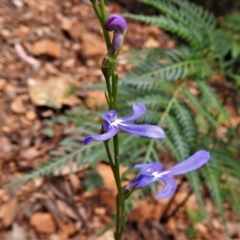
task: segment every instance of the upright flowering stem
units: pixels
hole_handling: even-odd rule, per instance
[[[106,21],[106,14],[104,0],[91,0],[94,10],[101,24],[107,48],[107,55],[103,58],[101,69],[105,79],[107,88],[107,96],[108,108],[112,110],[116,110],[117,89],[118,81],[118,76],[116,72],[116,58],[121,46],[122,40],[125,32],[121,32],[121,26],[117,25],[117,29],[114,28],[116,24],[112,21],[118,20],[118,18],[107,19],[110,21]],[[114,175],[115,181],[117,187],[118,193],[116,197],[116,228],[114,236],[116,240],[121,240],[124,231],[125,219],[125,211],[123,189],[122,191],[121,180],[119,162],[119,148],[118,133],[113,138],[114,153],[114,158],[113,158],[109,148],[108,141],[104,141],[104,145],[108,156],[110,165]],[[111,44],[109,33],[108,31],[114,31],[114,36]],[[126,25],[124,19],[124,23],[126,27]],[[120,22],[121,24],[122,18]]]

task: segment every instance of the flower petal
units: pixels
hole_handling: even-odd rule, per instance
[[[108,132],[105,133],[100,135],[94,135],[86,137],[83,141],[83,144],[86,145],[92,141],[105,141],[111,138],[118,133],[118,128],[116,127],[111,127]]]
[[[160,172],[162,169],[163,168],[161,164],[157,162],[153,162],[155,163],[139,164],[135,165],[134,168],[140,168],[141,170],[141,171],[140,175],[123,188],[126,188],[124,189],[140,188],[150,184],[158,179],[154,177],[153,172]]]
[[[129,133],[138,135],[143,136],[150,138],[164,138],[165,136],[163,129],[157,126],[145,124],[138,125],[132,124],[128,124],[118,123],[118,128],[122,130]]]
[[[177,175],[184,174],[197,169],[203,166],[203,165],[207,163],[210,158],[210,153],[204,150],[200,150],[194,154],[187,159],[170,168],[165,170],[161,172],[161,176],[163,174],[166,176],[173,176]]]
[[[130,190],[134,188],[134,189],[141,188],[150,184],[157,180],[154,176],[142,174],[140,174],[140,175],[127,185],[123,188]]]
[[[157,180],[159,180],[163,182],[165,186],[163,188],[157,195],[156,198],[159,199],[163,199],[171,197],[175,192],[177,187],[177,183],[176,183],[175,179],[174,179],[170,177],[162,177]]]
[[[117,118],[117,112],[114,110],[110,110],[108,111],[104,114],[102,118],[106,121],[110,122],[114,122]]]
[[[136,168],[140,168],[141,170],[141,174],[151,174],[151,176],[153,172],[160,172],[163,168],[162,164],[161,164],[157,162],[153,162],[153,163],[142,164],[138,164],[133,167]]]
[[[111,45],[109,50],[108,55],[114,55],[118,53],[122,45],[123,39],[123,35],[118,33],[117,31],[116,33],[114,33]]]
[[[105,29],[108,31],[112,31],[119,32],[123,33],[126,32],[127,28],[127,24],[124,18],[119,15],[115,14],[111,14],[113,15],[110,15],[107,19],[105,23]]]
[[[120,119],[123,120],[125,122],[129,122],[137,119],[144,115],[146,112],[146,108],[144,104],[140,103],[135,103],[135,105],[134,103],[132,107],[133,113],[133,115],[128,117],[124,117]]]

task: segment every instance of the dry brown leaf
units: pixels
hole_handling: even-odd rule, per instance
[[[114,237],[113,230],[109,230],[107,231],[102,235],[99,237],[95,239],[99,240],[114,240]]]
[[[100,163],[97,165],[97,169],[100,175],[103,180],[104,187],[110,190],[115,194],[117,194],[117,190],[113,174],[110,166],[102,163]],[[120,167],[120,174],[121,176],[123,172],[126,171],[126,167]]]
[[[70,182],[74,192],[77,192],[81,187],[80,181],[77,175],[76,174],[72,174],[68,176]]]
[[[72,28],[71,27],[76,20],[77,19],[71,19],[64,17],[60,16],[60,19],[59,19],[61,22],[61,28],[66,31],[68,31]]]
[[[102,203],[106,204],[112,211],[115,211],[116,209],[116,196],[112,191],[105,189],[101,189],[98,194],[100,199]]]
[[[65,240],[66,239],[67,240],[66,236],[67,238],[66,234],[64,237],[66,238],[62,238],[62,236],[60,236],[57,234],[52,234],[49,236],[49,240]]]
[[[62,225],[60,231],[58,231],[59,234],[59,232],[65,235],[66,233],[67,237],[75,233],[76,231],[76,229],[73,223],[69,222],[66,222],[62,221]]]
[[[240,233],[240,223],[238,222],[227,222],[227,226],[228,232],[230,236],[234,236]]]
[[[9,201],[1,206],[0,211],[0,218],[4,227],[10,227],[14,220],[16,215],[18,202],[16,198],[14,198]]]
[[[6,198],[6,202],[9,198],[8,193],[6,189],[4,189],[0,188],[0,200],[1,202],[5,201]]]
[[[85,101],[87,105],[91,108],[95,109],[96,107],[100,107],[104,105],[105,103],[106,105],[106,100],[104,91],[98,90],[90,90],[88,91],[87,92],[87,96]]]
[[[56,224],[51,214],[49,213],[42,213],[38,212],[40,213],[35,213],[31,216],[30,223],[36,230],[37,231],[41,233],[54,233],[56,229]]]
[[[130,213],[129,218],[130,221],[134,221],[142,223],[144,223],[146,220],[151,219],[152,215],[152,211],[154,210],[154,205],[149,203],[145,200],[140,200],[139,203],[135,209]]]
[[[4,79],[0,78],[0,91],[3,91],[7,85],[7,81]]]
[[[45,71],[49,73],[58,76],[56,75],[60,75],[60,72],[52,63],[48,62],[44,64],[44,69],[47,70]]]
[[[97,168],[98,172],[103,180],[103,183],[104,187],[112,191],[115,196],[117,194],[117,190],[113,174],[112,170],[110,166],[102,163],[99,163],[97,166]]]
[[[82,35],[83,31],[83,28],[84,30],[83,24],[78,21],[74,22],[73,22],[70,27],[68,31],[69,34],[73,39],[81,37],[83,34]]]
[[[170,200],[171,199],[164,199],[160,201],[157,200],[154,204],[154,207],[152,213],[152,218],[157,221],[159,221],[159,218],[160,220],[164,212],[166,207],[168,204]]]
[[[93,33],[84,33],[86,34],[82,34],[81,39],[82,39],[81,52],[85,57],[102,56],[104,56],[107,52],[106,47],[104,43],[98,35],[94,35]]]
[[[196,195],[192,194],[190,195],[192,196],[190,196],[185,204],[186,209],[191,210],[198,210],[199,208],[198,200],[197,199]],[[182,203],[186,197],[187,197],[189,193],[186,191],[180,191],[176,193],[177,195],[176,197],[175,195],[175,200],[177,204],[177,205]]]
[[[63,66],[66,68],[71,69],[75,67],[75,62],[77,61],[73,58],[69,58],[71,59],[68,59],[63,62]]]
[[[40,106],[47,106],[60,108],[63,104],[67,104],[72,106],[80,103],[80,100],[76,97],[72,95],[68,96],[67,95],[71,88],[71,86],[69,83],[68,77],[62,76],[60,77],[52,77],[45,81],[43,80],[29,79],[28,82],[29,94],[32,101],[35,105]]]
[[[11,152],[11,151],[13,147],[10,141],[7,137],[1,136],[0,137],[0,151],[4,152],[6,153]]]
[[[94,212],[98,215],[105,215],[106,213],[106,209],[102,207],[98,207],[94,209]]]
[[[23,149],[20,151],[20,156],[25,159],[28,160],[34,159],[34,158],[38,157],[41,153],[40,151],[35,148],[37,147],[29,147],[31,148]]]
[[[28,96],[26,95],[19,95],[11,104],[11,110],[15,113],[19,114],[24,113],[27,111],[26,104],[25,102],[28,100]]]
[[[61,44],[55,42],[47,39],[43,39],[43,40],[38,41],[33,44],[32,48],[33,54],[37,56],[45,54],[50,56],[52,57],[59,58],[61,57],[62,47],[61,49]]]
[[[175,234],[177,234],[178,233],[177,228],[177,222],[175,217],[173,217],[169,219],[167,225],[171,232]]]
[[[200,232],[202,233],[200,234],[206,235],[208,233],[208,229],[207,228],[203,223],[198,223],[195,225],[195,229]]]
[[[154,38],[153,37],[149,37],[145,43],[144,43],[143,47],[150,47],[148,48],[152,47],[153,49],[153,47],[158,48],[160,44],[159,45],[159,41],[158,41]]]
[[[37,115],[35,111],[31,110],[27,111],[25,115],[28,120],[31,121],[35,120],[37,117]]]

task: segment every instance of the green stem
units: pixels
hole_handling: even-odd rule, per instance
[[[119,145],[118,134],[113,138],[114,150],[114,163],[115,161],[114,171],[115,179],[118,191],[118,193],[116,197],[117,210],[116,219],[116,226],[115,239],[117,240],[121,240],[124,231],[125,225],[125,201],[123,191],[121,184],[120,166],[119,163]]]
[[[106,141],[104,142],[105,148],[107,153],[111,168],[114,169],[114,162],[112,157],[111,152],[108,145],[108,141]]]
[[[110,35],[109,37],[109,32],[105,30],[104,26],[106,19],[106,15],[105,4],[104,0],[100,0],[99,6],[102,14],[102,17],[99,19],[100,21],[104,36],[107,49],[108,51],[109,49],[111,44]]]
[[[109,110],[112,109],[112,101],[113,103],[112,94],[111,83],[110,81],[112,69],[111,67],[112,63],[111,64],[112,59],[107,56],[105,56],[102,62],[101,69],[102,72],[104,76],[106,83],[108,95],[108,102]]]
[[[117,180],[116,182],[118,191],[121,195],[122,193],[121,178],[120,174],[119,159],[119,146],[118,135],[119,134],[115,135],[113,139],[114,149],[114,160],[115,164],[114,168]]]
[[[118,83],[118,76],[114,71],[112,74],[112,86],[113,100],[114,106],[112,107],[116,108],[117,91]],[[115,66],[115,61],[114,64]]]
[[[121,180],[119,162],[119,151],[118,136],[117,134],[114,138],[114,160],[113,160],[110,149],[109,148],[108,141],[104,142],[105,147],[109,160],[111,168],[112,169],[115,181],[118,191],[118,193],[116,197],[116,231],[114,235],[116,240],[121,240],[124,232],[125,218],[125,206],[124,201],[125,201],[121,184]]]
[[[116,153],[118,153],[118,136],[117,135],[113,138],[115,139],[114,142],[115,142],[114,147],[114,154],[115,152],[114,158],[114,162],[109,148],[108,142],[106,140],[104,143],[105,147],[109,160],[111,168],[112,169],[115,181],[118,191],[118,193],[116,197],[116,226],[115,239],[117,240],[121,240],[122,235],[124,230],[125,216],[125,211],[124,202],[123,193],[121,185],[120,169],[119,167],[118,154],[116,156]],[[115,161],[115,165],[114,163]]]
[[[125,212],[125,198],[123,190],[121,184],[121,180],[119,158],[119,146],[118,133],[113,139],[113,146],[114,158],[113,158],[107,141],[104,142],[105,147],[111,168],[113,172],[114,177],[118,192],[116,199],[116,230],[114,236],[116,240],[121,240],[124,232],[126,215]],[[116,57],[106,56],[103,60],[101,68],[103,74],[106,82],[107,88],[108,98],[107,96],[109,110],[110,109],[116,110],[117,89],[118,81],[118,76],[116,72]],[[100,22],[103,32],[107,49],[109,50],[111,43],[109,32],[105,30],[104,25],[106,20],[106,16],[105,5],[104,0],[99,0],[98,4],[96,0],[95,0],[91,0],[94,10]]]

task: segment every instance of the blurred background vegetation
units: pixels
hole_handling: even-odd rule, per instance
[[[197,196],[202,211],[206,219],[205,202],[205,197],[209,195],[217,207],[224,225],[226,216],[224,203],[228,202],[235,213],[240,217],[240,163],[239,159],[240,153],[240,121],[234,121],[240,117],[239,101],[240,91],[240,25],[239,2],[233,0],[217,1],[202,1],[156,0],[124,1],[118,1],[133,12],[133,14],[124,14],[125,18],[156,26],[170,34],[177,41],[177,46],[171,50],[149,48],[129,51],[126,59],[133,67],[119,82],[118,108],[120,117],[130,113],[131,106],[135,102],[143,102],[147,107],[149,113],[138,122],[158,124],[166,131],[166,139],[162,141],[140,138],[130,135],[120,134],[120,157],[122,164],[129,168],[123,176],[123,180],[129,180],[126,173],[130,170],[135,163],[144,162],[151,160],[164,161],[172,158],[181,161],[199,149],[205,149],[211,151],[211,161],[202,169],[187,175],[193,193]],[[99,160],[108,161],[102,144],[92,143],[87,146],[82,146],[82,139],[87,135],[98,133],[101,125],[101,116],[105,109],[91,110],[83,106],[77,111],[68,111],[65,116],[67,120],[75,123],[76,128],[68,131],[67,136],[60,144],[65,151],[52,151],[52,158],[40,167],[17,181],[26,180],[60,171],[67,163],[70,168],[75,160],[79,166],[89,164],[94,167]],[[87,186],[90,190],[99,183],[97,173],[92,173],[92,181],[86,181]],[[104,84],[87,85],[86,88],[97,88],[104,89]],[[196,5],[201,2],[202,6]],[[148,8],[142,6],[147,4]],[[150,190],[155,191],[154,187]]]

